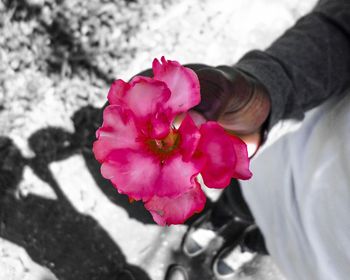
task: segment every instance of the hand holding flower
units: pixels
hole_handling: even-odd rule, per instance
[[[236,137],[230,135],[218,124],[212,121],[204,123],[198,128],[194,123],[190,115],[186,113],[200,102],[200,93],[198,77],[191,69],[181,66],[178,62],[167,60],[163,57],[160,62],[154,59],[153,66],[154,78],[136,76],[128,83],[118,80],[113,83],[108,94],[109,105],[104,110],[103,123],[96,133],[97,139],[94,144],[93,150],[96,158],[102,165],[101,172],[104,177],[110,180],[119,192],[126,195],[135,200],[142,200],[156,222],[161,225],[182,223],[194,213],[202,211],[206,198],[197,180],[198,173],[202,175],[204,183],[209,187],[216,188],[225,188],[232,177],[246,179],[251,177],[246,147],[243,141]],[[175,117],[185,112],[185,116],[178,129],[173,124]]]

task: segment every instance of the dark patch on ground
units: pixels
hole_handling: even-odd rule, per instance
[[[66,158],[81,151],[81,146],[73,142],[74,136],[58,128],[47,128],[36,132],[29,138],[29,144],[37,156],[31,159],[27,159],[22,156],[19,150],[9,138],[0,136],[0,156],[2,160],[0,167],[0,236],[23,247],[34,261],[49,268],[59,279],[127,279],[150,279],[142,269],[128,264],[121,250],[95,220],[88,216],[78,213],[69,202],[52,175],[48,167],[50,162]],[[49,184],[55,192],[58,198],[57,200],[51,200],[32,195],[20,198],[15,197],[15,190],[22,177],[23,169],[26,164],[30,166],[38,177]]]

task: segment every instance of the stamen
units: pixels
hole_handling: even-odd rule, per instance
[[[171,153],[178,147],[180,139],[180,135],[178,133],[175,129],[171,129],[170,133],[164,138],[162,139],[150,139],[148,142],[150,149],[157,154],[162,156],[167,156]]]

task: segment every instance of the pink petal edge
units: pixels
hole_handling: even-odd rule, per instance
[[[165,196],[170,197],[176,197],[182,193],[186,192],[192,188],[197,176],[202,168],[203,164],[203,160],[195,158],[190,161],[185,162],[181,154],[177,153],[167,159],[166,159],[163,165],[159,166],[159,175],[158,179],[156,183],[157,189],[155,195],[161,197]]]
[[[130,83],[126,83],[121,80],[118,80],[113,83],[110,90],[108,94],[108,99],[111,104],[119,105],[127,108],[131,110],[137,118],[144,118],[150,115],[156,114],[159,110],[163,108],[163,104],[169,100],[171,94],[166,84],[161,81],[155,80],[151,78],[137,76],[132,79]]]
[[[200,101],[200,87],[198,78],[194,71],[190,69],[183,66],[176,61],[166,60],[163,55],[160,62],[155,58],[152,65],[154,75],[154,79],[162,81],[166,83],[171,92],[171,96],[167,103],[174,113],[174,114],[178,114],[184,112],[197,105]]]
[[[145,207],[151,214],[153,218],[156,223],[162,226],[174,224],[181,224],[195,213],[198,213],[202,211],[205,205],[206,197],[197,181],[195,182],[195,186],[191,189],[175,198],[161,197],[156,196],[146,202],[145,203]]]
[[[158,187],[157,182],[160,175],[159,162],[151,155],[143,150],[122,149],[118,150],[115,150],[111,152],[101,166],[101,172],[103,177],[110,180],[118,191],[119,193],[126,194],[130,197],[136,200],[145,199],[149,199],[156,194],[156,191]]]
[[[118,79],[113,82],[109,90],[107,97],[108,100],[111,105],[115,104],[119,104],[120,100],[120,97],[125,95],[126,93],[130,88],[130,84],[123,81],[124,80]]]
[[[200,128],[201,138],[198,146],[198,150],[203,155],[206,160],[204,167],[201,171],[202,178],[206,186],[210,188],[224,188],[229,185],[232,175],[233,169],[236,164],[236,154],[230,137],[218,123],[210,120],[209,122],[202,124]]]
[[[243,140],[242,140],[238,137],[231,135],[230,134],[231,141],[232,141],[235,152],[237,159],[236,164],[233,170],[233,174],[232,177],[244,180],[249,180],[252,176],[252,172],[249,170],[250,160],[248,156],[247,146]]]
[[[180,143],[180,150],[183,156],[184,161],[189,161],[197,148],[201,135],[198,128],[195,124],[190,115],[188,114],[187,113],[181,124],[178,130],[178,131],[180,135],[181,142]]]
[[[135,123],[134,117],[131,111],[125,110],[121,107],[116,105],[109,105],[104,109],[103,116],[103,123],[101,127],[96,131],[96,135],[97,139],[93,144],[93,152],[96,158],[99,162],[103,162],[105,159],[113,150],[125,148],[129,148],[138,149],[141,144],[137,141],[138,133]]]
[[[159,139],[166,136],[169,133],[170,125],[175,117],[166,104],[172,94],[164,82],[147,77],[135,76],[129,83],[119,80],[114,81],[109,91],[108,96],[109,104],[118,105],[126,109],[130,109],[136,117],[139,129],[145,134],[151,137],[157,138]]]

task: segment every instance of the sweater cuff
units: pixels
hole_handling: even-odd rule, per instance
[[[254,77],[266,88],[270,98],[271,104],[271,108],[270,115],[267,121],[266,127],[269,130],[279,121],[284,117],[284,113],[286,106],[292,105],[289,101],[287,97],[292,95],[293,85],[287,73],[282,64],[265,52],[256,50],[248,53],[235,65],[238,69]],[[300,112],[297,117],[302,118],[304,113]]]

